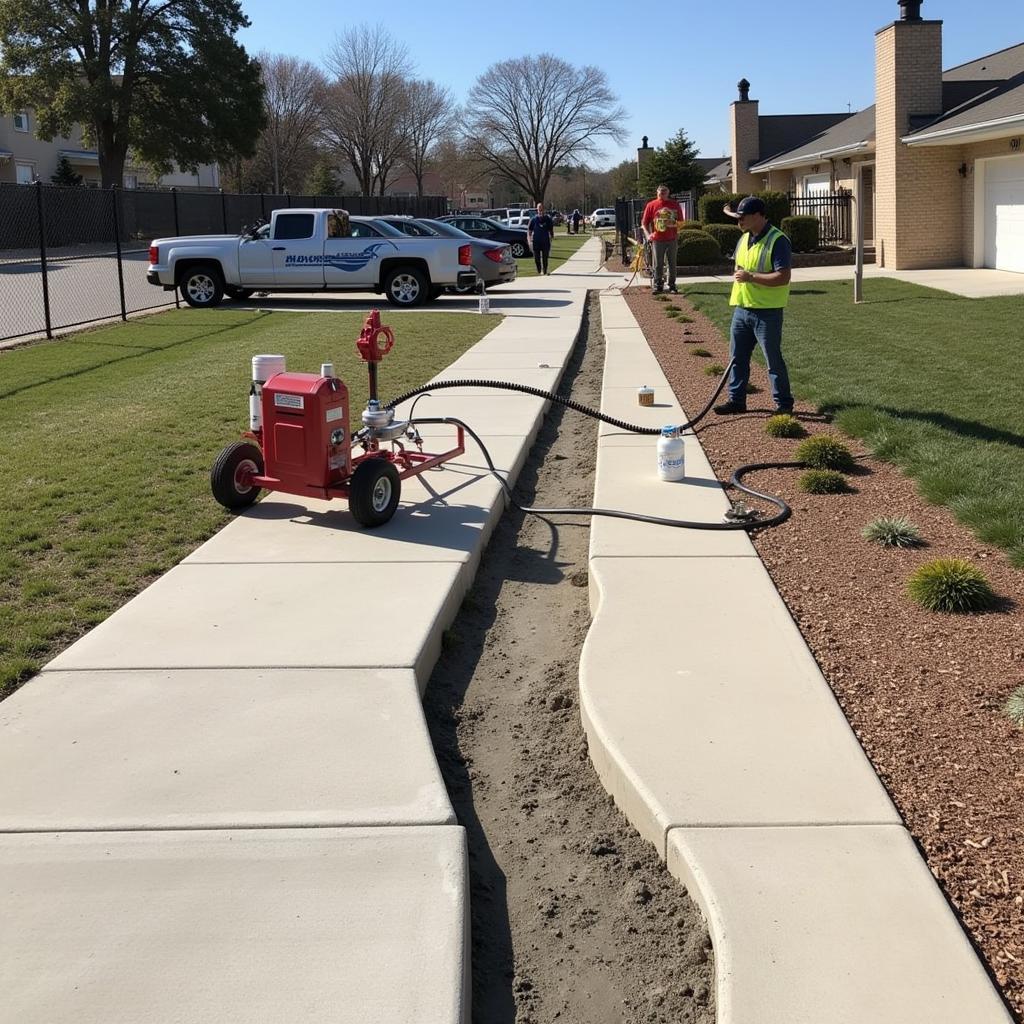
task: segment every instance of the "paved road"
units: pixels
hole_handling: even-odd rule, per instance
[[[55,329],[79,323],[121,315],[116,257],[111,253],[78,258],[49,260],[47,265],[52,325]],[[43,332],[45,325],[41,264],[39,260],[0,261],[0,340]],[[145,279],[147,251],[124,252],[123,266],[126,307],[129,313],[164,303],[173,304],[173,295],[149,285]]]

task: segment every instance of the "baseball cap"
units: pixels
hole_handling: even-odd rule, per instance
[[[727,209],[723,210],[727,215],[737,218],[750,214],[766,214],[766,207],[764,201],[758,197],[754,196],[747,196],[740,201],[734,212]]]

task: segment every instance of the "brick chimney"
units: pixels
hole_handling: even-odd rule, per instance
[[[648,145],[648,138],[646,135],[642,137],[642,146],[637,148],[637,179],[639,180],[640,175],[643,165],[654,153],[654,149]]]
[[[962,250],[962,193],[957,169],[961,157],[956,147],[910,148],[900,141],[924,119],[942,113],[942,21],[921,19],[922,0],[899,0],[900,19],[876,32],[876,157],[875,240],[878,262],[892,269],[922,268],[948,263],[948,252]]]
[[[758,101],[749,99],[750,82],[743,78],[738,84],[739,98],[731,104],[732,175],[733,191],[740,193],[752,192],[761,187],[761,181],[749,172],[747,168],[759,158],[759,124]]]

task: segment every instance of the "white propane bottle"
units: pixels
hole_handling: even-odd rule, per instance
[[[678,481],[685,478],[684,454],[685,450],[684,442],[679,432],[679,427],[669,425],[663,427],[657,445],[658,474],[660,479],[667,481]]]
[[[262,425],[261,403],[262,385],[272,376],[286,371],[286,357],[277,353],[252,356],[252,376],[253,382],[250,392],[250,430],[254,432],[260,430]]]

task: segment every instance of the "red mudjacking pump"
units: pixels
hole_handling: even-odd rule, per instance
[[[320,374],[285,372],[284,356],[257,356],[253,358],[253,382],[250,398],[250,430],[220,453],[211,470],[211,486],[215,499],[227,509],[240,509],[254,502],[263,489],[322,499],[347,498],[354,518],[364,527],[378,527],[391,519],[400,501],[401,480],[424,472],[465,453],[463,427],[457,426],[456,446],[439,454],[424,453],[422,440],[412,420],[396,420],[393,409],[381,407],[377,392],[377,366],[395,343],[392,328],[381,325],[378,310],[368,314],[356,346],[369,371],[369,400],[359,430],[351,432],[349,394],[345,383],[334,376],[331,364],[323,364]]]

